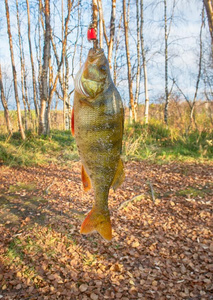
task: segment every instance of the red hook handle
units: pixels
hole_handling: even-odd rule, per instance
[[[96,34],[96,32],[94,28],[93,27],[89,27],[87,33],[87,37],[88,41],[92,41],[97,39]]]

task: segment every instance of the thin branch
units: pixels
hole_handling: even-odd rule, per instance
[[[155,196],[153,187],[151,182],[149,181],[147,181],[150,187],[151,194],[152,198],[152,200],[155,204]]]

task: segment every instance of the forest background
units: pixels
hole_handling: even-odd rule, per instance
[[[0,128],[3,142],[8,141],[7,131],[11,137],[12,132],[19,131],[22,140],[33,134],[34,138],[51,134],[51,129],[70,130],[71,111],[73,102],[75,75],[86,58],[88,51],[92,44],[87,41],[87,30],[94,16],[99,42],[108,57],[113,80],[121,95],[125,106],[126,124],[125,138],[129,145],[123,149],[127,156],[148,157],[165,151],[164,146],[175,149],[175,156],[187,156],[195,151],[197,157],[211,156],[213,119],[212,98],[212,63],[211,28],[207,12],[210,2],[195,1],[186,2],[180,0],[166,1],[112,1],[110,5],[107,1],[51,1],[1,1],[0,21],[1,33],[0,66],[1,66],[0,79],[1,95]],[[12,138],[9,144],[1,146],[3,160],[9,159],[10,147],[14,147]],[[157,145],[150,149],[150,144]],[[173,152],[169,149],[169,155]]]
[[[148,142],[147,137],[152,140],[152,132],[159,131],[160,136],[154,137],[154,142],[163,139],[164,143],[167,139],[170,146],[177,139],[182,146],[188,139],[190,134],[196,134],[192,138],[197,145],[195,150],[202,156],[208,154],[212,145],[212,93],[211,88],[212,72],[211,29],[207,13],[203,3],[198,1],[185,2],[176,0],[159,2],[153,1],[127,1],[120,2],[94,1],[90,3],[86,1],[44,1],[20,1],[2,1],[1,18],[1,41],[0,63],[1,107],[4,111],[0,112],[0,127],[3,134],[8,131],[9,135],[18,130],[23,140],[31,133],[41,135],[50,134],[50,129],[70,130],[70,122],[74,91],[74,76],[86,58],[88,50],[93,45],[87,41],[87,29],[92,20],[92,14],[95,19],[100,46],[104,48],[109,60],[112,76],[124,102],[128,126],[132,123],[138,122],[141,126],[140,130],[127,129],[126,133],[131,135],[131,150],[127,150],[127,155],[134,152],[138,153],[138,147],[144,149],[141,143]],[[149,127],[142,127],[150,123]]]

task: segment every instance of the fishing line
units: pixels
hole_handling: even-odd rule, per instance
[[[95,5],[92,0],[91,5],[91,21],[88,27],[87,36],[87,38],[89,42],[93,42],[93,48],[96,52],[97,47],[98,48],[97,31],[97,20],[95,20],[95,9],[97,9]]]

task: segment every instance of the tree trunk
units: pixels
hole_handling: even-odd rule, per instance
[[[100,0],[98,0],[99,17],[99,44],[100,48],[103,48],[103,16],[102,1]]]
[[[65,130],[70,130],[71,128],[71,115],[69,101],[68,94],[69,76],[69,64],[67,54],[66,52],[65,57],[65,64],[66,68],[65,79],[64,91],[65,105]]]
[[[52,32],[50,34],[51,41],[53,48],[54,54],[56,59],[57,67],[57,75],[52,89],[50,93],[50,99],[52,98],[53,94],[53,93],[56,89],[56,85],[58,78],[59,80],[63,96],[58,95],[58,96],[63,102],[63,129],[67,129],[67,120],[69,113],[68,109],[69,105],[68,100],[69,99],[68,92],[69,70],[69,65],[67,61],[66,63],[67,55],[67,51],[66,46],[67,48],[68,29],[68,25],[70,18],[73,2],[68,1],[67,4],[67,15],[62,25],[62,48],[60,60],[59,61],[59,56],[57,53],[57,49],[53,39]],[[77,40],[76,40],[74,53],[72,59],[72,66],[74,63],[74,58],[77,46]],[[61,74],[61,68],[63,65],[62,72],[62,77]],[[79,34],[79,30],[78,28],[78,32],[77,37]],[[78,5],[79,7],[79,3],[78,1]],[[63,12],[63,8],[62,6],[62,10]],[[63,67],[65,66],[66,68]]]
[[[27,7],[28,23],[28,41],[30,54],[31,66],[32,72],[33,90],[33,96],[34,104],[35,108],[36,116],[38,116],[38,107],[36,93],[36,84],[35,71],[33,57],[31,41],[31,37],[30,22],[30,15],[29,2],[30,1],[26,0]]]
[[[125,39],[126,56],[128,71],[128,77],[129,95],[130,113],[130,122],[132,121],[131,119],[135,120],[135,109],[133,93],[132,83],[131,68],[131,64],[129,48],[129,43],[128,28],[128,24],[126,12],[126,0],[123,0],[123,19],[124,23]]]
[[[18,94],[17,75],[15,65],[14,54],[13,49],[12,36],[10,26],[10,20],[9,11],[8,0],[5,0],[5,4],[7,23],[7,27],[9,42],[10,48],[11,60],[13,75],[14,90],[16,102],[17,108],[17,112],[19,129],[21,136],[23,140],[26,138],[25,135],[22,123],[21,112],[20,103],[18,95]]]
[[[118,32],[116,36],[116,44],[114,57],[113,70],[113,79],[115,86],[117,82],[117,54],[119,47],[120,33],[121,29],[122,17],[122,13],[120,19],[119,23]]]
[[[1,97],[1,101],[4,109],[4,113],[7,129],[9,134],[12,135],[13,131],[12,126],[10,120],[8,107],[4,92],[2,76],[1,68],[1,64],[0,67],[0,85]]]
[[[111,18],[110,25],[110,37],[108,51],[108,58],[110,69],[112,68],[112,55],[114,43],[115,30],[115,26],[116,10],[116,0],[112,0]]]
[[[68,25],[72,8],[72,2],[69,2],[68,0],[67,6],[68,4],[67,11],[67,16],[65,19],[64,37],[62,41],[62,49],[61,60],[65,66],[66,70],[63,80],[63,90],[64,110],[64,128],[65,130],[69,130],[69,112],[68,95],[68,91],[69,71],[69,67],[67,55],[67,47],[68,29]],[[60,73],[60,65],[59,68],[58,73]]]
[[[40,136],[42,134],[46,135],[47,133],[47,126],[46,111],[46,107],[48,100],[48,71],[49,67],[50,51],[50,5],[49,0],[45,0],[45,35],[44,39],[43,58],[42,74],[41,95],[41,102],[39,118],[39,128],[38,132]]]
[[[79,41],[79,34],[82,38],[82,34],[81,17],[81,12],[80,1],[82,0],[78,0],[78,17],[77,30],[76,39],[74,45],[74,51],[72,57],[72,68],[71,75],[74,81],[75,64],[75,60],[76,52]],[[82,54],[82,46],[83,40],[81,44],[80,57],[80,66],[81,68]],[[65,59],[67,59],[67,54],[66,52]],[[69,67],[69,64],[67,64],[67,67]],[[69,77],[69,74],[68,75]]]
[[[212,54],[213,52],[213,0],[203,0],[204,4],[208,19],[209,29],[211,37],[212,47]]]
[[[44,32],[45,28],[44,30],[44,24],[42,16],[42,10],[43,12],[42,4],[41,0],[39,0],[38,3],[38,51],[37,57],[38,63],[38,80],[39,96],[39,100],[41,99],[42,81],[42,55],[41,38],[41,27],[42,27]]]
[[[143,26],[144,22],[143,11],[143,0],[140,0],[141,8],[141,17],[140,34],[141,46],[142,54],[143,64],[144,82],[145,100],[145,111],[144,116],[145,120],[145,124],[148,124],[149,110],[149,103],[148,86],[147,71],[146,62],[146,58],[144,46],[144,41]]]
[[[65,130],[66,126],[66,103],[65,86],[65,74],[64,76],[65,70],[65,66],[64,55],[62,58],[62,85],[63,101],[63,130]],[[62,39],[62,52],[63,54],[63,49],[64,33],[64,4],[63,0],[61,2],[61,6],[62,22],[62,29],[61,33]]]
[[[164,34],[165,40],[165,101],[164,116],[164,120],[167,125],[168,125],[168,110],[169,102],[168,85],[168,40],[167,23],[167,0],[164,0],[164,24],[165,36]]]
[[[27,108],[25,96],[24,82],[24,78],[25,68],[23,60],[23,54],[21,38],[21,33],[19,17],[19,13],[18,0],[16,0],[16,11],[17,23],[18,31],[19,49],[20,62],[21,68],[21,82],[22,100],[24,105],[25,119],[24,117],[25,125],[25,130],[29,129],[28,128],[27,124]]]
[[[201,15],[202,17],[200,30],[199,41],[199,57],[198,72],[195,91],[194,97],[192,103],[192,104],[190,107],[190,125],[193,124],[196,128],[197,126],[195,118],[195,105],[196,103],[199,86],[201,76],[202,64],[203,43],[202,42],[202,32],[204,25],[204,10],[203,8]]]
[[[50,134],[51,124],[51,101],[48,101],[48,106],[46,108],[45,115],[46,113],[45,117],[46,125],[46,134],[48,135]]]
[[[136,109],[138,105],[139,92],[140,88],[140,75],[141,71],[140,60],[140,29],[139,12],[139,2],[140,1],[136,0],[136,10],[137,28],[137,65],[136,82],[135,100],[135,121],[137,121],[137,111]]]

